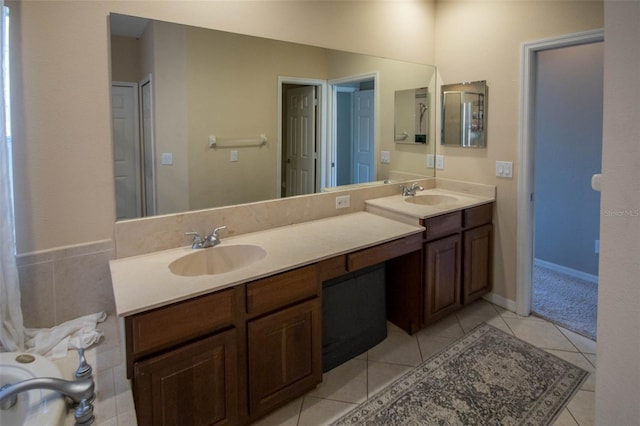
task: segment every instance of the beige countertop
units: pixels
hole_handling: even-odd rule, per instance
[[[237,285],[350,252],[422,232],[425,228],[404,223],[367,212],[354,213],[226,238],[222,235],[222,243],[217,247],[245,244],[258,245],[266,251],[265,257],[243,268],[221,274],[186,277],[173,274],[167,266],[175,260],[196,251],[189,246],[120,259],[112,260],[110,266],[117,316],[126,316]],[[198,250],[215,250],[216,247]]]
[[[410,196],[406,197],[399,194],[391,196],[367,200],[365,204],[366,211],[409,224],[419,224],[420,219],[424,219],[454,211],[468,208],[488,203],[495,201],[495,191],[492,195],[491,191],[478,191],[477,193],[456,191],[442,188],[434,188],[421,191],[417,191],[415,196]],[[427,195],[442,195],[450,197],[449,201],[440,204],[430,205],[423,205],[410,202],[412,198],[416,198]]]

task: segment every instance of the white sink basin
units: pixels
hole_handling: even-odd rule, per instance
[[[18,394],[16,405],[0,413],[1,425],[39,426],[46,425],[64,425],[66,414],[66,403],[61,394],[53,391],[36,389]],[[0,386],[7,384],[13,384],[24,380],[41,377],[49,377],[62,378],[60,371],[54,363],[46,358],[38,355],[13,352],[0,353]]]
[[[421,205],[432,206],[440,206],[454,203],[458,201],[458,198],[452,196],[440,194],[422,194],[404,198],[404,201],[409,203]]]
[[[181,276],[193,276],[221,274],[237,270],[250,265],[262,259],[266,256],[266,252],[261,246],[244,244],[246,245],[238,245],[218,246],[211,248],[199,249],[174,261],[169,264],[169,269],[173,274]]]

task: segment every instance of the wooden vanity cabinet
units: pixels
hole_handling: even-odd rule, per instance
[[[226,425],[237,424],[238,404],[238,380],[237,332],[234,326],[235,314],[235,289],[229,289],[126,317],[125,322],[127,361],[127,372],[132,381],[138,424],[143,425],[197,424]]]
[[[139,362],[134,364],[134,391],[138,424],[145,425],[237,425],[237,377],[236,330],[232,329],[197,341]]]
[[[486,204],[465,210],[464,220],[463,247],[463,278],[462,301],[464,305],[471,303],[490,291],[492,282],[492,269],[493,235],[492,216],[493,204]]]
[[[249,421],[252,421],[314,388],[322,380],[321,315],[321,284],[317,272],[317,265],[311,265],[247,284],[247,314],[248,406]]]
[[[462,227],[462,212],[458,211],[421,221],[425,229],[424,261],[423,318],[423,324],[429,324],[461,308],[461,270],[462,252],[460,231]]]
[[[248,424],[313,389],[322,379],[322,282],[380,262],[400,262],[401,268],[387,268],[397,273],[387,282],[395,286],[409,281],[414,288],[421,279],[422,234],[415,234],[410,236],[331,258],[306,266],[177,303],[125,317],[127,377],[131,378],[139,425],[223,425]]]
[[[491,290],[492,276],[492,219],[493,203],[482,205],[421,220],[420,224],[426,228],[423,234],[419,279],[412,265],[416,265],[416,252],[387,261],[387,316],[389,320],[410,334],[417,332],[423,327],[437,321],[482,296]]]

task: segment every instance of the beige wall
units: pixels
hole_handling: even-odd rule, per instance
[[[115,81],[133,82],[137,82],[141,79],[140,62],[141,53],[140,52],[140,44],[138,40],[133,38],[117,36],[112,36],[110,40],[111,46],[112,70],[111,78]]]
[[[434,5],[430,2],[272,2],[180,2],[99,1],[83,2],[55,1],[9,1],[13,47],[12,62],[15,155],[16,221],[18,252],[22,253],[112,238],[115,214],[109,110],[108,13],[114,12],[274,38],[424,63],[433,63]]]
[[[488,2],[445,1],[436,3],[436,62],[442,85],[464,81],[487,80],[488,92],[488,132],[486,149],[468,149],[438,146],[438,153],[445,155],[445,169],[436,173],[438,177],[465,180],[497,186],[497,207],[494,258],[494,292],[509,300],[516,301],[516,228],[517,224],[518,136],[520,80],[520,48],[522,43],[560,35],[600,28],[603,26],[603,2],[536,1]],[[514,162],[514,179],[495,178],[495,164],[497,160]]]
[[[189,197],[191,210],[209,208],[276,198],[278,93],[277,84],[279,76],[327,79],[327,50],[290,43],[223,32],[189,28],[187,32],[188,69],[189,147]],[[208,140],[211,134],[222,140],[226,138],[256,138],[262,134],[267,135],[268,143],[261,147],[232,148],[238,152],[238,161],[230,162],[230,148],[209,149]]]

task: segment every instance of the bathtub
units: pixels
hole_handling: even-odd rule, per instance
[[[59,393],[47,390],[33,390],[18,394],[17,403],[11,408],[4,410],[0,410],[0,425],[5,426],[59,426],[64,424],[66,415],[66,401]],[[46,358],[39,355],[13,352],[0,353],[0,387],[6,385],[37,377],[49,377],[62,378],[60,371],[54,363]]]

